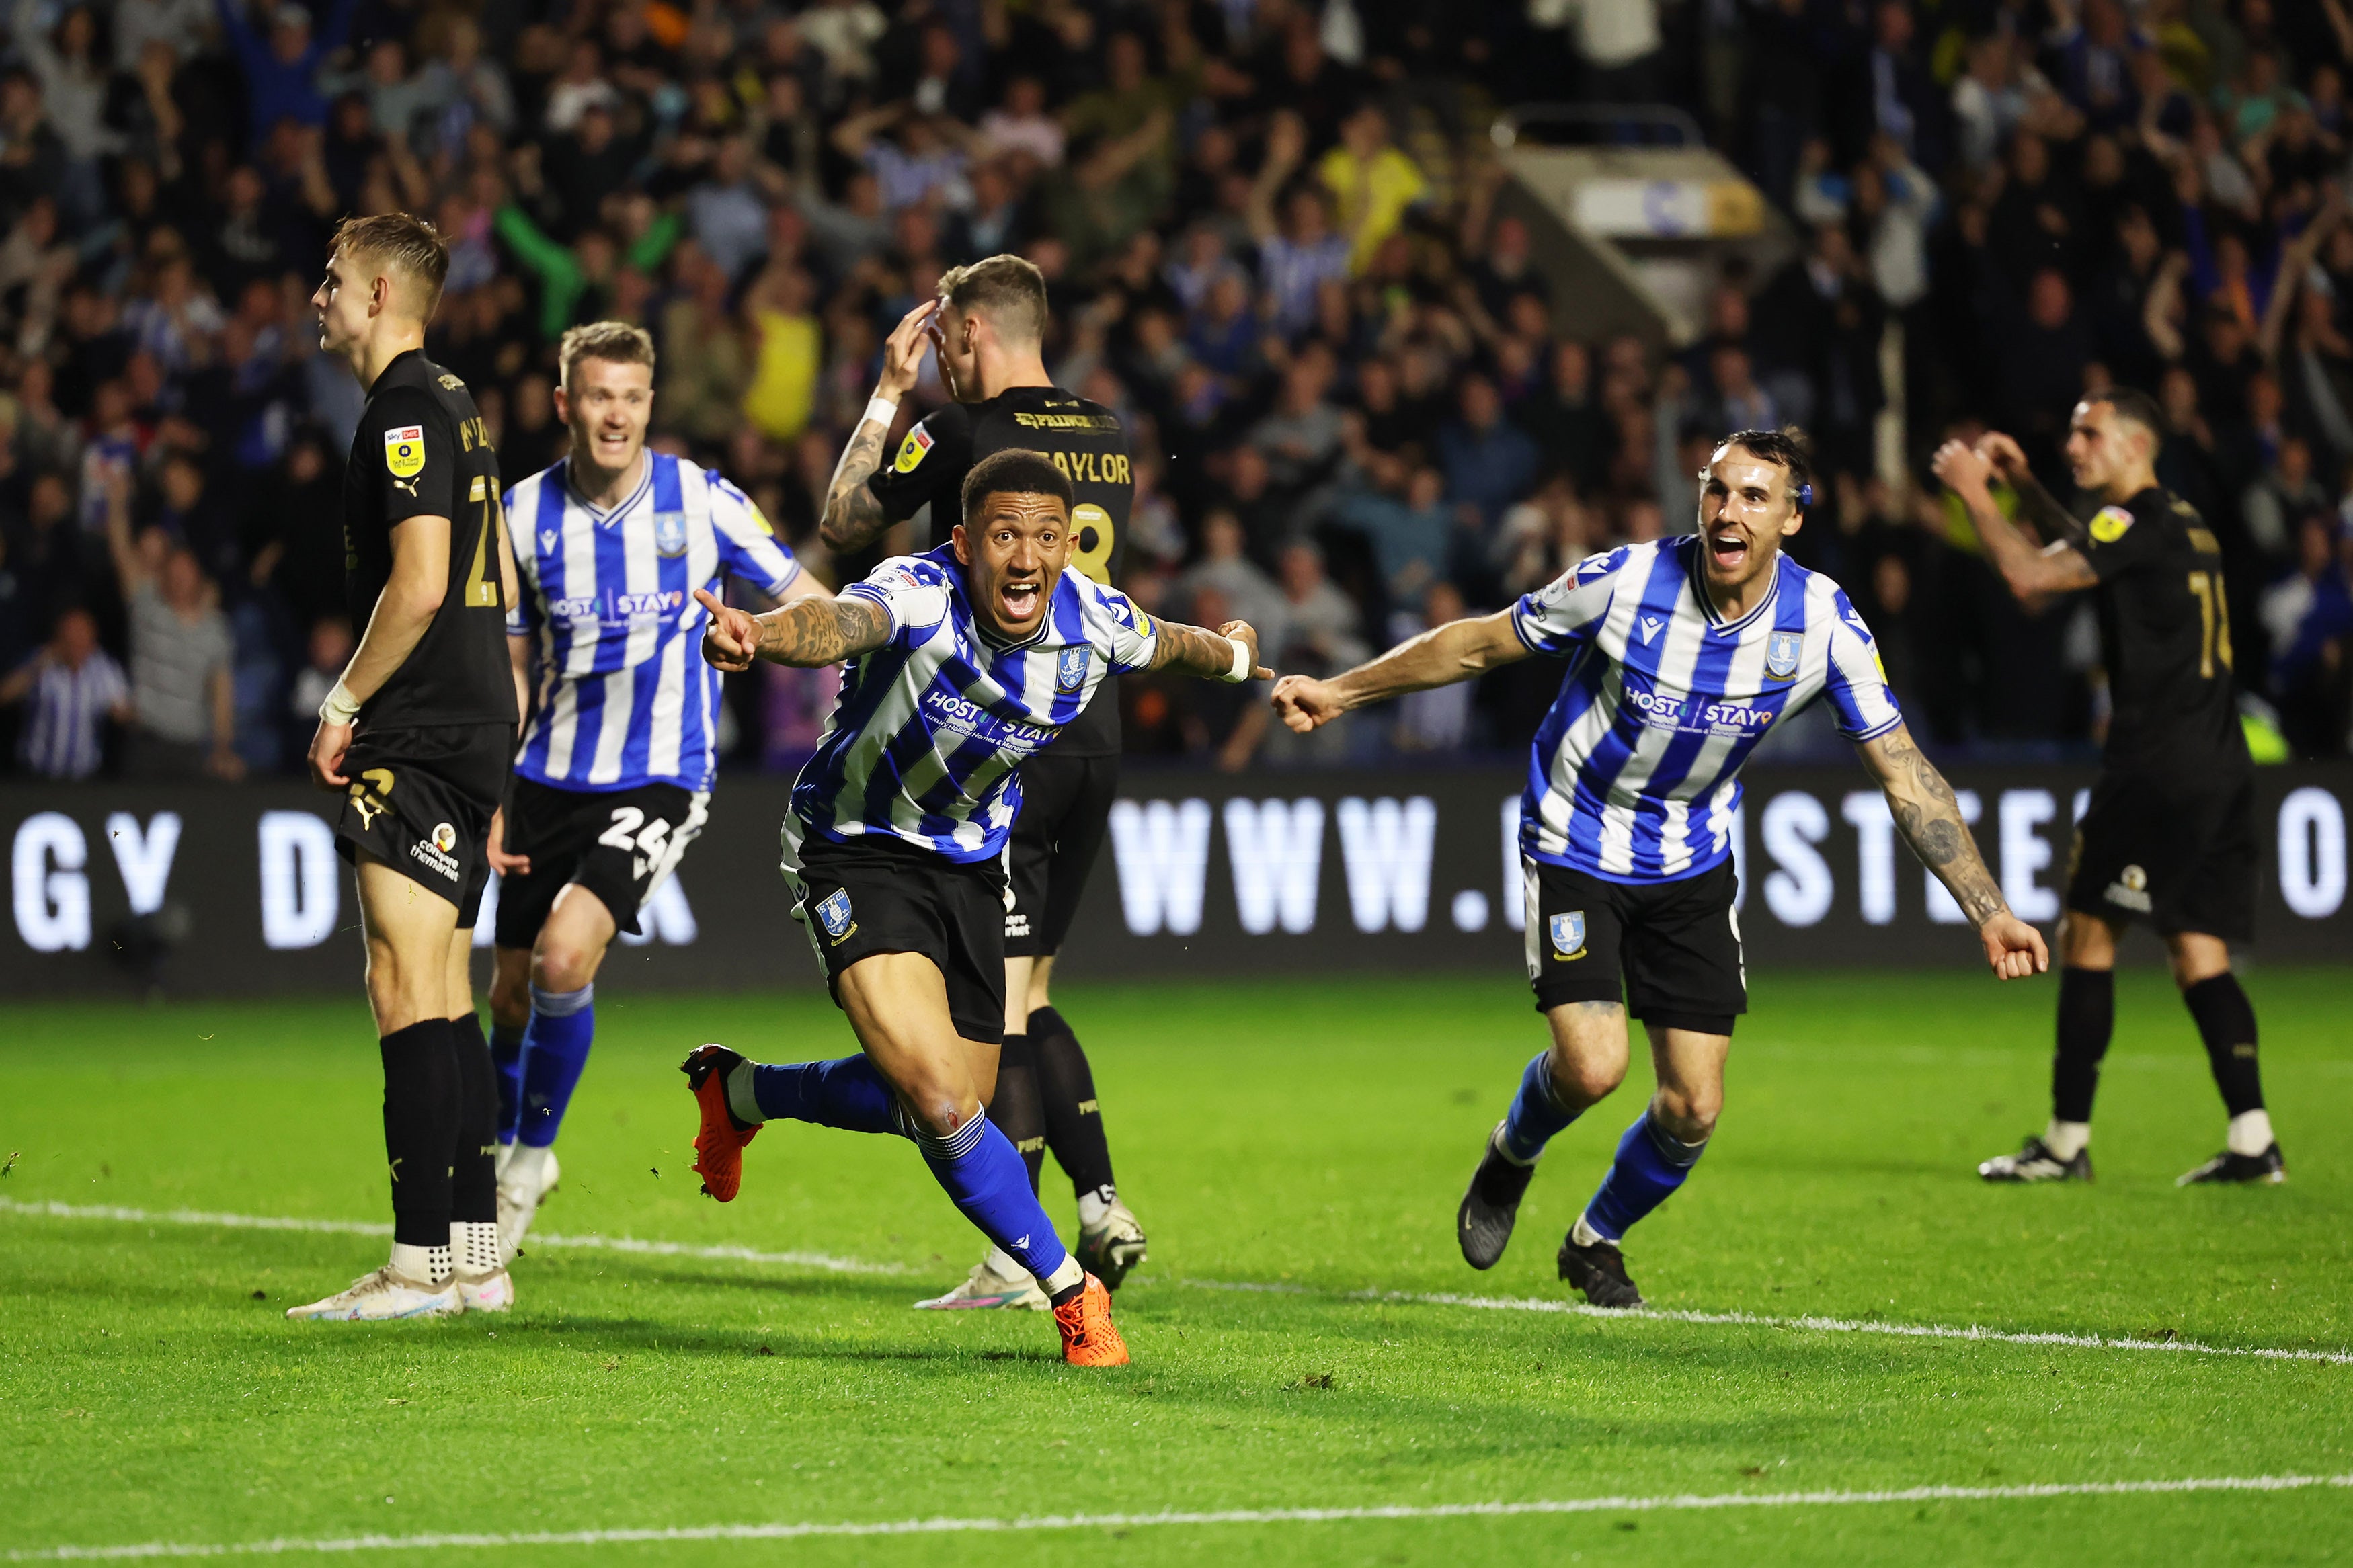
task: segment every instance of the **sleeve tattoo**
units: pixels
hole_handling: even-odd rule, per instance
[[[1221,678],[1231,672],[1234,658],[1232,642],[1222,635],[1198,627],[1162,620],[1157,622],[1157,633],[1149,669],[1174,669],[1176,673],[1209,678]]]
[[[864,420],[853,435],[829,483],[819,531],[824,542],[835,552],[856,550],[871,542],[888,525],[880,502],[866,483],[880,465],[888,427],[873,420]]]
[[[1882,741],[1877,760],[1882,781],[1896,826],[1920,860],[1944,883],[1973,925],[1979,925],[2006,908],[2006,900],[1978,851],[1969,830],[1961,816],[1955,791],[1900,727]]]
[[[757,617],[760,632],[755,656],[767,661],[800,668],[818,668],[881,647],[890,638],[891,627],[888,614],[870,599],[853,595],[838,598],[817,596],[802,599]]]
[[[2024,510],[2036,526],[2046,544],[2063,542],[2081,552],[2088,547],[2088,535],[2083,522],[2059,502],[2031,471],[2019,476],[2012,483]]]

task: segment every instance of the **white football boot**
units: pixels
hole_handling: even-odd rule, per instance
[[[913,1303],[918,1310],[974,1310],[998,1309],[1050,1310],[1051,1302],[1034,1277],[1001,1250],[993,1246],[983,1260],[971,1270],[966,1279],[946,1294]]]
[[[1147,1260],[1147,1242],[1139,1222],[1124,1203],[1114,1201],[1100,1220],[1092,1226],[1082,1225],[1074,1252],[1085,1268],[1103,1281],[1107,1290],[1115,1290],[1135,1265]]]
[[[345,1289],[317,1301],[288,1309],[288,1319],[337,1321],[375,1321],[455,1315],[462,1310],[455,1277],[437,1287],[413,1280],[386,1265],[357,1279]]]
[[[510,1261],[516,1256],[539,1207],[558,1187],[561,1169],[552,1147],[539,1148],[516,1142],[499,1173],[497,1183],[497,1210],[501,1261]]]
[[[453,1272],[452,1283],[463,1310],[469,1312],[505,1312],[512,1309],[515,1300],[515,1288],[509,1270],[501,1268],[493,1272],[478,1276]]]

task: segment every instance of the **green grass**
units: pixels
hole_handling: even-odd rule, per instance
[[[1460,1263],[1451,1221],[1471,1160],[1542,1033],[1519,985],[1501,977],[1071,989],[1062,1003],[1092,1049],[1124,1188],[1153,1236],[1153,1259],[1117,1300],[1136,1364],[1110,1373],[1063,1369],[1041,1315],[911,1313],[907,1303],[958,1279],[979,1247],[903,1142],[779,1125],[749,1151],[743,1198],[724,1208],[695,1195],[682,1047],[713,1037],[774,1060],[840,1053],[848,1031],[820,997],[613,995],[561,1146],[566,1180],[540,1221],[548,1232],[812,1251],[900,1267],[899,1274],[544,1247],[520,1263],[515,1315],[371,1327],[287,1324],[280,1313],[381,1260],[375,1237],[0,1214],[0,1551],[75,1544],[1402,1504],[2353,1472],[2353,1365],[1612,1319],[1344,1299],[1360,1290],[1561,1299],[1551,1256],[1648,1087],[1647,1072],[1554,1144],[1500,1268],[1482,1277]],[[1987,1190],[1969,1167],[2042,1122],[2052,987],[1954,975],[1758,977],[1715,1146],[1688,1187],[1630,1237],[1634,1274],[1657,1306],[2337,1350],[2353,1345],[2348,971],[2259,972],[2266,1079],[2295,1179],[2276,1190],[2177,1191],[2171,1178],[2219,1146],[2221,1116],[2190,1024],[2159,975],[2125,977],[2090,1188]],[[1082,1530],[1072,1533],[446,1550],[435,1561],[1018,1561],[1074,1549],[1139,1562],[2285,1562],[2353,1556],[2353,1490]],[[0,1197],[366,1221],[385,1217],[375,1048],[354,1003],[0,1007]],[[1069,1226],[1068,1191],[1049,1171],[1050,1207]]]

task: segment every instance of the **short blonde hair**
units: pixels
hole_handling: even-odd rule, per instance
[[[575,366],[583,359],[597,359],[617,363],[642,363],[651,370],[656,364],[656,349],[650,334],[640,327],[617,321],[604,321],[570,328],[563,336],[559,349],[560,382],[568,391]]]
[[[998,332],[1018,342],[1040,342],[1048,320],[1048,289],[1042,271],[1027,258],[1013,254],[1000,254],[947,270],[937,285],[938,298],[946,305],[986,315]]]
[[[439,302],[449,269],[449,246],[430,223],[408,214],[394,213],[343,219],[335,231],[330,251],[384,265],[389,273],[410,283],[417,292],[420,320],[429,321]]]

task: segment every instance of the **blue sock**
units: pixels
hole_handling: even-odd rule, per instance
[[[1554,1094],[1547,1065],[1549,1052],[1539,1052],[1528,1064],[1506,1115],[1502,1142],[1508,1157],[1525,1165],[1536,1160],[1550,1139],[1568,1126],[1582,1112],[1562,1109]]]
[[[966,1218],[1042,1282],[1065,1263],[1068,1254],[1029,1183],[1027,1168],[1015,1146],[983,1114],[944,1137],[918,1134],[916,1141],[932,1173]]]
[[[504,1145],[514,1142],[521,1115],[522,1062],[526,1026],[494,1024],[490,1037],[498,1100],[497,1140]]]
[[[871,1133],[904,1132],[892,1088],[869,1058],[859,1055],[837,1059],[781,1065],[752,1064],[751,1092],[762,1120],[793,1119],[840,1129]],[[730,1085],[731,1103],[735,1100],[734,1086]]]
[[[521,1111],[517,1136],[523,1144],[544,1148],[554,1142],[589,1053],[594,1030],[593,984],[572,993],[554,994],[532,986],[533,1016],[526,1030],[522,1066]]]
[[[1653,1210],[1683,1183],[1705,1148],[1705,1142],[1685,1143],[1672,1137],[1655,1124],[1648,1109],[1622,1134],[1612,1166],[1584,1211],[1585,1221],[1603,1237],[1616,1243],[1629,1227]]]

